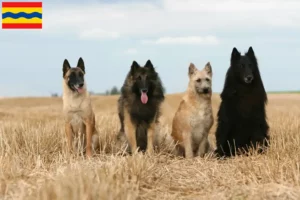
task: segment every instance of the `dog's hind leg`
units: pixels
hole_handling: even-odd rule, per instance
[[[218,123],[218,127],[217,127],[215,135],[216,139],[216,148],[215,153],[217,157],[221,157],[225,156],[230,155],[231,148],[228,143],[228,137],[230,129],[230,125],[229,122],[219,121]]]
[[[118,113],[120,124],[121,125],[120,128],[119,132],[117,136],[118,140],[124,133],[124,108],[123,101],[123,97],[121,96],[118,100]]]
[[[96,150],[100,149],[100,145],[99,142],[100,142],[99,135],[97,133],[97,132],[93,134],[92,139],[92,148],[95,153],[96,151]]]
[[[259,132],[255,132],[251,138],[251,146],[255,151],[256,149],[257,153],[261,154],[265,152],[268,148],[269,146],[268,139],[270,139],[266,137],[262,134],[264,133]]]

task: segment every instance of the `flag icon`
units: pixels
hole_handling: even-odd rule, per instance
[[[42,29],[42,2],[2,2],[2,29]]]

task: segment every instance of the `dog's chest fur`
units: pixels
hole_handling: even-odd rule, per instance
[[[212,108],[210,103],[208,102],[203,102],[194,106],[194,108],[192,111],[189,119],[192,130],[191,132],[193,139],[193,140],[195,143],[199,143],[204,137],[207,137],[208,133],[208,131],[211,127],[213,123]]]
[[[91,113],[91,107],[89,99],[85,97],[78,97],[66,96],[64,97],[63,98],[63,106],[65,121],[71,124],[74,132],[83,131],[84,123],[85,119],[87,119]]]
[[[74,112],[70,111],[67,113],[67,117],[69,121],[72,125],[73,126],[84,123],[83,115],[82,111],[78,111]]]

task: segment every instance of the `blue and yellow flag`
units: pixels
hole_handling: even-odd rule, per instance
[[[42,29],[42,2],[2,2],[2,29]]]

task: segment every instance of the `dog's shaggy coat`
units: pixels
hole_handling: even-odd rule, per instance
[[[200,72],[193,63],[191,63],[188,70],[189,80],[188,88],[181,102],[173,120],[172,128],[172,132],[171,134],[174,140],[177,144],[177,153],[181,156],[183,155],[187,158],[191,158],[195,156],[200,156],[202,157],[211,150],[210,145],[208,139],[208,134],[213,124],[213,117],[211,101],[212,89],[212,69],[210,63],[207,63],[204,68]]]
[[[155,70],[150,60],[148,60],[143,68],[135,61],[134,61],[122,87],[121,91],[121,95],[118,101],[118,109],[121,128],[120,127],[119,137],[125,134],[130,147],[131,153],[136,152],[137,148],[142,151],[148,150],[146,151],[151,154],[153,151],[153,144],[156,127],[159,122],[160,112],[160,106],[164,99],[163,85],[158,74]]]
[[[232,156],[243,153],[249,153],[250,148],[255,150],[256,148],[260,154],[262,152],[268,147],[269,135],[268,131],[269,127],[266,118],[265,106],[267,102],[267,96],[259,70],[257,61],[252,47],[251,46],[245,55],[241,55],[236,48],[233,48],[231,56],[231,64],[227,72],[224,87],[221,96],[222,101],[218,113],[218,124],[216,132],[216,144],[217,148],[214,152],[219,156]]]

